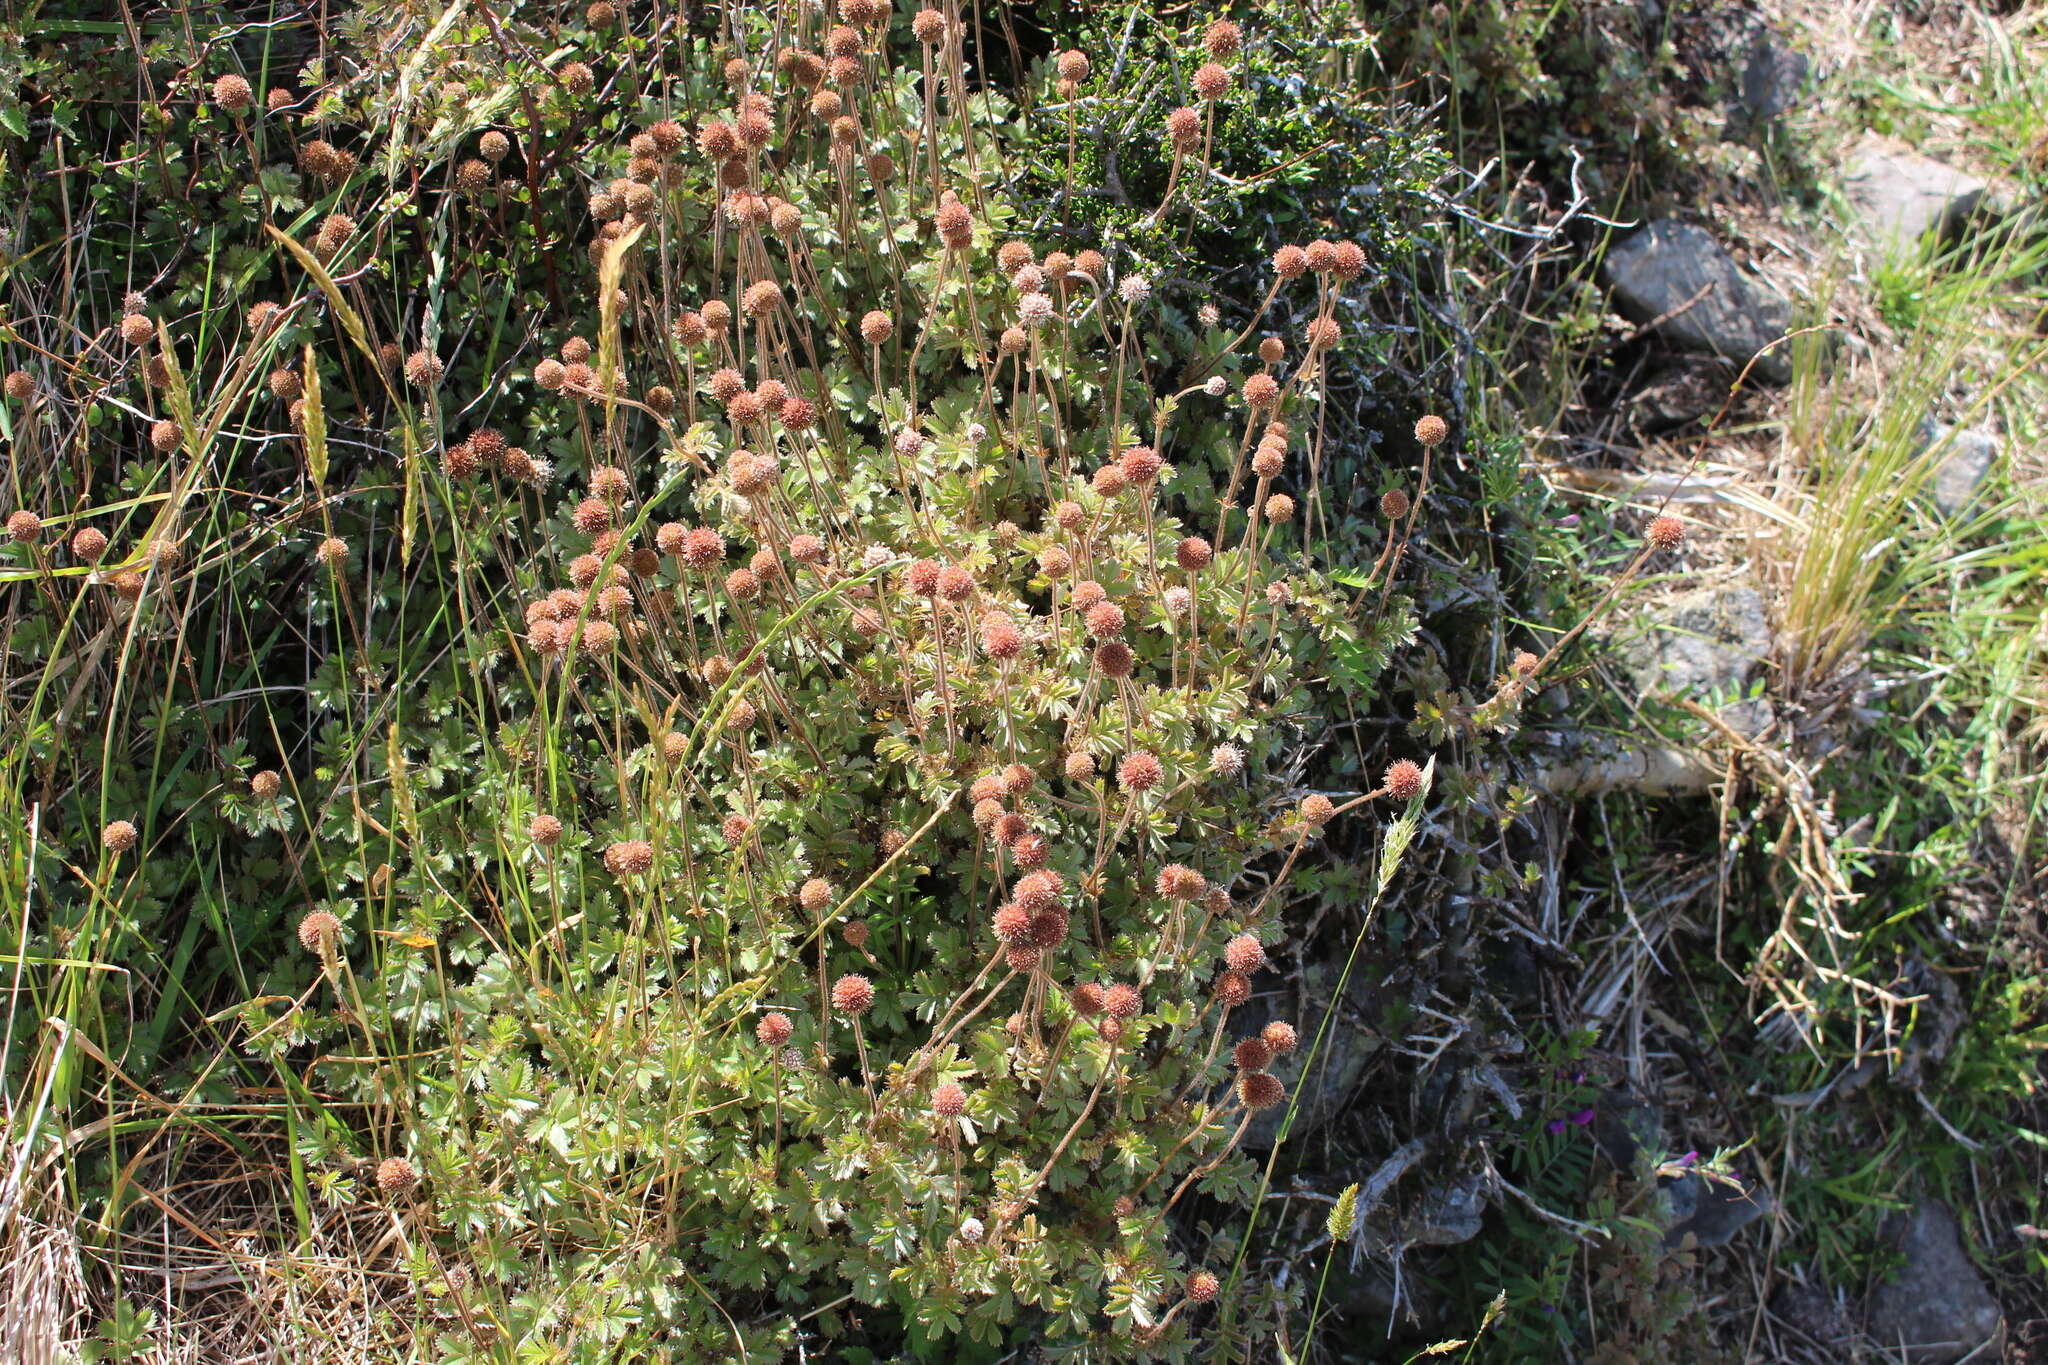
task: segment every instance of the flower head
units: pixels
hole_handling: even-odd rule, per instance
[[[850,973],[839,978],[832,986],[831,1001],[834,1010],[842,1014],[856,1017],[864,1013],[873,1005],[874,991],[872,984],[866,976],[856,973]]]

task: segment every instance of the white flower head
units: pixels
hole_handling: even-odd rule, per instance
[[[1141,275],[1132,274],[1125,277],[1118,285],[1119,296],[1127,303],[1135,305],[1148,299],[1152,292],[1152,287],[1148,279]]]

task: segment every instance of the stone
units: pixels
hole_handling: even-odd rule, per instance
[[[1673,219],[1652,221],[1609,249],[1600,270],[1622,313],[1642,324],[1654,323],[1657,335],[1682,350],[1719,356],[1741,367],[1764,347],[1784,336],[1790,321],[1790,304],[1770,287],[1749,277],[1711,234],[1697,225]],[[1782,345],[1758,360],[1754,372],[1779,384],[1789,380],[1792,366]]]
[[[1722,361],[1710,358],[1683,357],[1657,371],[1649,380],[1626,398],[1629,411],[1643,431],[1665,431],[1715,413],[1727,399],[1734,372]]]
[[[1236,1039],[1251,1036],[1275,1019],[1293,1023],[1301,1033],[1296,1051],[1274,1059],[1269,1069],[1286,1085],[1290,1097],[1300,1096],[1289,1136],[1289,1148],[1337,1115],[1350,1102],[1370,1061],[1382,1045],[1372,1022],[1379,1017],[1379,993],[1367,984],[1368,968],[1363,962],[1355,965],[1324,1041],[1312,1063],[1305,1065],[1325,1003],[1333,998],[1344,963],[1341,958],[1308,962],[1300,975],[1300,994],[1277,992],[1257,995],[1231,1014],[1224,1041],[1225,1053]],[[1283,1104],[1258,1114],[1246,1132],[1246,1146],[1271,1149],[1289,1105]]]
[[[1866,242],[1891,255],[1913,248],[1930,233],[1946,235],[1977,210],[1987,191],[1986,182],[1905,148],[1902,143],[1868,134],[1852,151],[1841,187]]]
[[[1712,708],[1728,728],[1751,739],[1771,725],[1776,713],[1766,697],[1745,695],[1767,664],[1772,638],[1763,598],[1747,581],[1739,579],[1682,592],[1645,606],[1636,614],[1643,627],[1615,647],[1637,694],[1681,698]],[[1695,795],[1707,791],[1720,772],[1691,750],[1656,744],[1625,745],[1603,738],[1537,775],[1539,783],[1555,796],[1580,797],[1619,790],[1654,796]]]
[[[1888,1217],[1884,1231],[1903,1257],[1903,1265],[1869,1296],[1864,1329],[1887,1359],[1907,1361],[1914,1365],[1950,1365],[1979,1351],[2001,1334],[2002,1313],[1998,1302],[1966,1254],[1954,1214],[1939,1201],[1923,1200],[1908,1212]]]
[[[1776,119],[1797,105],[1807,80],[1810,64],[1805,54],[1786,45],[1774,34],[1762,33],[1751,49],[1740,79],[1740,100],[1743,111],[1754,121],[1760,123]]]
[[[1762,1187],[1745,1187],[1726,1180],[1689,1172],[1682,1175],[1658,1177],[1672,1219],[1665,1230],[1664,1245],[1672,1249],[1689,1243],[1702,1249],[1726,1245],[1738,1232],[1770,1211],[1774,1203]]]
[[[1763,598],[1757,589],[1741,579],[1722,584],[1711,584],[1670,596],[1643,609],[1644,630],[1620,644],[1620,656],[1638,690],[1711,705],[1741,692],[1764,665],[1773,640]]]
[[[1963,512],[1974,499],[1998,458],[2000,446],[1996,436],[1974,429],[1959,429],[1930,421],[1923,430],[1922,451],[1945,447],[1929,480],[1928,488],[1936,507],[1944,517],[1954,518]]]
[[[1409,1245],[1443,1246],[1463,1243],[1477,1236],[1481,1230],[1488,1201],[1483,1177],[1475,1173],[1442,1184],[1426,1192],[1402,1228],[1402,1240]]]

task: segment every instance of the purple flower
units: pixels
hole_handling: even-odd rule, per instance
[[[1562,1118],[1551,1119],[1546,1124],[1546,1132],[1553,1136],[1561,1135],[1565,1130],[1567,1126],[1566,1120]]]
[[[1595,1117],[1596,1111],[1590,1107],[1581,1109],[1570,1115],[1572,1124],[1583,1127],[1591,1123]]]

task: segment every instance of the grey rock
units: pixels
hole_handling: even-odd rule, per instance
[[[1930,421],[1924,429],[1922,450],[1944,448],[1927,486],[1934,502],[1943,516],[1954,518],[1969,506],[1998,458],[2000,446],[1996,436],[1972,428],[1963,430]]]
[[[1380,1050],[1381,1041],[1372,1023],[1379,1015],[1378,994],[1367,983],[1368,973],[1364,964],[1355,965],[1322,1044],[1312,1061],[1306,1060],[1325,1004],[1335,997],[1343,960],[1309,962],[1301,973],[1299,995],[1283,992],[1257,996],[1232,1014],[1224,1045],[1255,1033],[1275,1018],[1294,1023],[1301,1032],[1301,1045],[1292,1053],[1274,1059],[1270,1069],[1299,1101],[1289,1133],[1290,1147],[1337,1115],[1350,1102],[1371,1059]],[[1248,1146],[1270,1149],[1289,1106],[1282,1104],[1257,1115],[1243,1139]]]
[[[1786,45],[1773,34],[1761,34],[1751,49],[1740,79],[1740,104],[1751,119],[1760,122],[1775,119],[1795,107],[1804,89],[1810,67],[1805,54]]]
[[[1908,1213],[1889,1217],[1884,1230],[1903,1256],[1904,1265],[1888,1280],[1872,1292],[1867,1307],[1865,1331],[1889,1358],[1909,1361],[1916,1365],[1951,1365],[1993,1341],[2002,1332],[2002,1309],[1965,1253],[1954,1214],[1939,1201],[1923,1200]]]
[[[1740,692],[1765,663],[1772,638],[1763,598],[1757,589],[1739,580],[1678,593],[1644,610],[1645,630],[1621,645],[1621,657],[1638,689],[1709,704]]]
[[[1770,1211],[1774,1203],[1762,1187],[1745,1187],[1693,1173],[1675,1177],[1659,1177],[1672,1220],[1665,1231],[1664,1245],[1672,1249],[1688,1243],[1704,1249],[1721,1246],[1731,1241],[1738,1232]]]
[[[1638,610],[1638,630],[1617,643],[1617,651],[1637,694],[1658,694],[1716,708],[1719,719],[1739,734],[1753,739],[1772,723],[1776,714],[1767,698],[1743,695],[1767,666],[1772,637],[1763,597],[1749,582],[1738,579],[1676,594]],[[1654,744],[1624,745],[1606,738],[1590,742],[1568,758],[1536,775],[1542,789],[1563,797],[1581,797],[1611,791],[1628,791],[1651,796],[1695,795],[1706,791],[1721,774],[1692,750]]]
[[[1724,1245],[1746,1226],[1770,1211],[1773,1202],[1762,1188],[1743,1188],[1693,1172],[1656,1175],[1665,1215],[1665,1246],[1672,1249],[1687,1243],[1703,1248]],[[1592,1125],[1592,1137],[1608,1161],[1621,1170],[1646,1179],[1650,1175],[1648,1161],[1660,1159],[1664,1149],[1660,1112],[1652,1103],[1628,1090],[1610,1089],[1602,1092]]]
[[[1707,230],[1679,220],[1668,219],[1651,222],[1609,249],[1600,270],[1622,312],[1639,323],[1658,321],[1657,334],[1680,349],[1723,357],[1739,366],[1786,332],[1790,316],[1789,303],[1768,286],[1750,278]],[[1790,379],[1790,359],[1782,346],[1757,361],[1756,372],[1780,384]]]
[[[1977,210],[1987,191],[1987,182],[1911,151],[1891,140],[1869,135],[1852,151],[1842,187],[1865,239],[1879,250],[1892,254],[1914,247],[1929,233],[1947,234]]]
[[[1440,1185],[1427,1192],[1403,1228],[1403,1239],[1410,1245],[1454,1245],[1468,1241],[1480,1234],[1487,1205],[1484,1177],[1474,1173]]]

